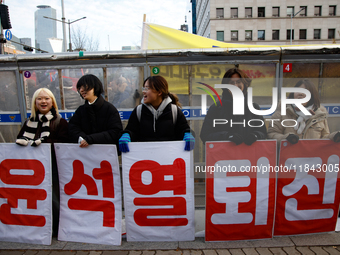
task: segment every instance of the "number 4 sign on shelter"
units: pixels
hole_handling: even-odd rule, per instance
[[[272,238],[275,198],[275,173],[272,169],[276,164],[276,141],[258,141],[250,146],[244,144],[236,145],[231,142],[206,142],[206,168],[201,170],[206,171],[206,233],[205,237],[206,241],[219,241],[253,239]]]
[[[51,169],[50,144],[42,144],[37,147],[22,147],[16,144],[0,144],[0,241],[6,241],[51,245],[52,227],[52,210]]]
[[[193,179],[190,175],[192,172],[192,152],[184,151],[184,142],[175,141],[175,142],[130,143],[129,144],[130,152],[122,155],[123,170],[124,196],[125,213],[127,236],[127,241],[189,241],[194,240],[194,190]]]
[[[279,173],[277,185],[278,185],[274,235],[291,235],[335,231],[339,207],[340,195],[339,190],[340,186],[339,177],[339,168],[340,144],[329,140],[300,140],[297,144],[293,145],[285,141],[281,141],[281,147],[279,164],[285,166],[289,171]]]
[[[121,206],[121,187],[119,166],[116,145],[91,145],[86,148],[80,148],[78,144],[55,144],[55,149],[57,157],[60,186],[60,218],[58,240],[116,245],[121,245],[121,223],[122,219]]]

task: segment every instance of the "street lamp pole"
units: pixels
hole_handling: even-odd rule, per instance
[[[45,18],[53,20],[67,24],[68,24],[69,28],[69,49],[70,53],[72,50],[71,37],[71,33],[70,26],[71,24],[83,19],[87,18],[85,17],[83,17],[78,19],[71,22],[70,23],[70,19],[68,22],[65,21],[52,18],[51,17],[43,16]]]
[[[67,50],[66,32],[66,27],[64,7],[64,0],[61,0],[62,10],[62,15],[63,27],[62,31],[63,29],[63,41],[64,39],[63,46],[63,51],[66,52]]]
[[[298,12],[293,15],[293,12],[291,15],[291,22],[290,37],[290,43],[292,46],[292,19],[299,13],[306,8],[304,7],[302,8],[298,11]]]

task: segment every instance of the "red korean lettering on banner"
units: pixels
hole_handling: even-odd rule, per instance
[[[297,144],[293,145],[283,141],[281,145],[280,160],[279,164],[285,166],[286,171],[278,173],[278,183],[276,212],[274,234],[277,235],[284,235],[303,234],[334,231],[336,224],[339,207],[340,197],[339,191],[340,185],[338,174],[339,170],[340,145],[328,140],[300,140]]]
[[[137,209],[134,214],[134,221],[140,226],[184,226],[188,224],[188,219],[182,217],[187,215],[186,200],[184,197],[174,197],[178,195],[186,195],[186,170],[185,161],[180,158],[174,160],[173,165],[161,165],[155,161],[147,160],[138,161],[132,165],[129,174],[129,178],[131,187],[136,193],[146,196],[144,197],[138,197],[133,200],[135,206],[147,206],[147,208]],[[161,191],[173,191],[173,197],[159,197],[153,196]],[[145,173],[150,171],[151,175],[146,182],[143,178],[143,173]],[[170,208],[161,208],[165,206]],[[165,216],[161,218],[158,216]],[[151,205],[154,208],[150,208]],[[158,218],[152,218],[156,216]]]
[[[105,200],[85,199],[70,198],[68,202],[68,207],[72,210],[98,211],[103,212],[103,226],[108,227],[115,227],[115,212],[114,203]],[[96,184],[93,178],[84,172],[84,167],[82,162],[78,160],[74,160],[73,165],[73,175],[71,181],[65,185],[64,190],[67,195],[72,195],[78,192],[82,185],[86,186],[87,194],[88,195],[98,196],[98,189]],[[100,168],[94,168],[92,173],[93,177],[97,180],[102,180],[103,193],[103,197],[114,198],[114,186],[112,169],[111,164],[107,161],[102,161],[100,164]]]
[[[276,141],[259,141],[250,146],[242,144],[237,146],[230,142],[207,143],[206,146],[206,215],[206,241],[220,241],[250,239],[267,238],[272,237],[272,232],[274,216],[275,194],[275,175],[271,167],[275,166],[276,160],[276,155],[275,151],[276,145]]]
[[[43,189],[16,188],[6,187],[4,188],[0,188],[0,198],[7,198],[7,203],[0,206],[0,220],[3,224],[29,226],[42,227],[46,225],[46,220],[44,216],[23,214],[13,214],[11,208],[18,208],[18,199],[27,200],[27,209],[37,209],[37,202],[45,200],[47,197],[47,192]],[[45,171],[43,164],[39,160],[25,159],[4,159],[0,165],[0,178],[2,182],[11,185],[20,185],[37,186],[44,181]],[[23,171],[27,171],[29,170],[33,171],[32,175],[23,174]],[[11,170],[21,171],[21,174],[12,174]]]

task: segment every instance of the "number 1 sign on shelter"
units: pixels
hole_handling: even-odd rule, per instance
[[[250,146],[244,144],[236,145],[231,142],[206,142],[206,233],[205,237],[206,241],[219,241],[272,238],[273,224],[275,198],[275,172],[269,169],[276,166],[276,141],[258,141]]]

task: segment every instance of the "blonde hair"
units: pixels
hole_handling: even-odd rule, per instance
[[[36,116],[37,109],[36,106],[36,102],[35,104],[36,99],[40,93],[40,92],[44,91],[45,92],[51,97],[52,101],[52,107],[54,107],[57,115],[59,114],[57,105],[56,100],[53,94],[49,89],[45,88],[40,88],[35,91],[32,98],[31,116],[33,118],[37,117]]]

